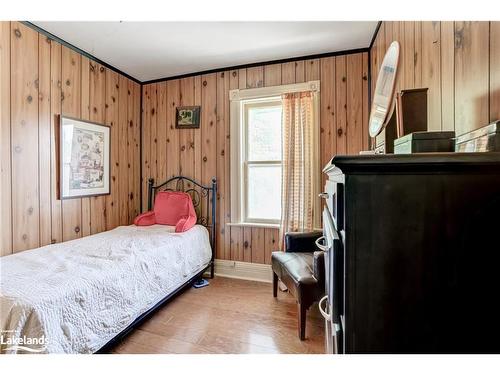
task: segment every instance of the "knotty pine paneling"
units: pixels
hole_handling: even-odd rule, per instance
[[[201,109],[201,124],[200,128],[202,145],[201,150],[202,176],[201,181],[204,185],[209,186],[213,177],[217,177],[217,157],[216,155],[217,145],[217,80],[216,73],[205,75],[202,76],[202,81],[201,98],[202,102]],[[202,209],[206,212],[204,205],[206,202],[202,201]]]
[[[305,62],[303,61],[296,61],[295,64],[295,83],[298,83],[305,82],[306,79],[305,74]]]
[[[143,199],[143,210],[147,210],[145,203],[147,197],[146,182],[150,176],[158,182],[181,173],[209,185],[212,177],[216,177],[218,182],[216,241],[216,258],[269,264],[272,251],[278,248],[278,229],[268,228],[229,226],[230,218],[230,144],[229,91],[238,88],[242,89],[317,80],[321,80],[320,119],[321,134],[320,145],[321,165],[326,164],[337,151],[337,143],[341,144],[340,153],[357,153],[368,146],[367,124],[368,110],[368,53],[359,53],[350,55],[288,62],[220,72],[172,80],[143,86],[143,122],[142,137],[143,173],[142,177]],[[202,105],[201,129],[175,129],[175,108],[181,105]],[[156,121],[152,120],[154,107],[158,113]],[[151,167],[154,160],[157,167]],[[154,142],[156,133],[156,147]]]
[[[487,124],[489,120],[489,22],[455,22],[455,130],[460,134],[478,128]],[[490,69],[499,69],[494,66]]]
[[[150,111],[149,123],[150,127],[150,134],[149,147],[151,151],[150,155],[149,166],[151,172],[156,176],[158,172],[158,160],[157,149],[158,151],[157,142],[157,118],[158,104],[157,100],[158,88],[158,84],[153,84],[149,92],[151,100]]]
[[[253,227],[251,230],[251,240],[252,246],[251,263],[265,263],[265,229],[261,228]]]
[[[52,232],[51,243],[62,242],[62,204],[61,200],[57,199],[58,193],[58,169],[57,158],[58,148],[57,141],[59,137],[59,133],[57,130],[57,115],[61,114],[62,84],[61,78],[62,46],[55,41],[51,41],[51,59],[50,63],[51,71],[51,139],[51,154],[50,152],[51,166],[50,172],[51,178],[51,234]]]
[[[282,74],[281,83],[284,84],[296,83],[296,65],[299,65],[293,62],[287,62],[289,63],[285,63],[281,64],[282,68],[281,69]],[[303,64],[300,65],[303,69]]]
[[[166,124],[167,116],[167,89],[165,81],[157,84],[157,124]],[[167,126],[157,126],[157,144],[158,160],[166,160],[167,144]],[[159,163],[157,166],[157,176],[160,181],[166,180],[166,163]]]
[[[141,179],[142,193],[143,191],[141,206],[145,211],[148,207],[147,204],[148,178],[156,176],[151,171],[149,166],[150,152],[151,127],[150,115],[151,111],[151,98],[149,93],[153,86],[148,84],[147,86],[143,86],[142,93],[142,106],[141,110],[142,116],[142,140],[141,149],[142,157],[141,159],[142,163],[141,167],[142,173]],[[166,162],[169,166],[172,159],[167,156]],[[169,163],[167,163],[168,159]]]
[[[239,261],[244,261],[244,250],[243,239],[244,227],[231,226],[230,229],[230,260]]]
[[[369,82],[369,53],[362,53],[362,96],[363,100],[362,111],[362,148],[364,150],[369,150],[370,145],[369,137],[366,135],[369,134],[368,124],[369,116],[369,87],[368,88]]]
[[[335,70],[336,74],[335,81],[336,95],[335,105],[336,117],[336,129],[335,133],[337,138],[336,143],[337,143],[336,152],[338,154],[346,154],[348,150],[347,149],[347,61],[346,56],[339,56],[335,58],[336,62]]]
[[[179,174],[180,140],[178,130],[175,129],[176,106],[180,106],[180,93],[179,80],[174,81],[167,81],[167,101],[166,99],[167,107],[167,150],[166,154],[168,158],[164,161],[160,159],[160,163],[166,163],[167,178],[175,176]],[[143,123],[143,139],[147,137],[148,128],[148,123]],[[149,90],[148,85],[144,86],[145,91]],[[149,104],[143,104],[145,111]],[[143,149],[143,155],[147,155],[147,151]],[[147,199],[147,194],[143,194],[143,198]],[[145,172],[143,169],[143,176],[148,176]],[[201,148],[201,135],[199,147]],[[159,126],[163,126],[161,122]],[[150,175],[150,176],[155,177],[154,175]]]
[[[272,252],[276,250],[278,246],[279,242],[279,230],[274,228],[267,228],[265,229],[264,237],[265,259],[265,263],[270,265],[271,261],[271,256]]]
[[[388,47],[386,44],[385,30],[387,22],[383,22],[385,23],[382,23],[379,29],[377,37],[374,45],[378,46],[377,47],[377,49],[373,52],[376,53],[377,59],[377,68],[376,73],[379,70],[383,60],[385,53],[385,52]],[[373,79],[374,82],[376,82],[376,79]]]
[[[81,71],[81,79],[82,83],[81,90],[81,119],[89,121],[90,119],[90,60],[86,57],[82,56],[81,61],[82,68]],[[82,236],[90,235],[91,231],[91,198],[82,198],[81,203],[82,222],[81,225]]]
[[[404,79],[400,88],[415,88],[415,21],[410,21],[408,22],[404,22],[404,35],[400,35],[400,46],[402,43],[403,57],[402,64],[404,67]],[[381,61],[380,60],[377,68],[372,75],[372,83],[378,75],[378,72],[380,68]]]
[[[449,130],[454,130],[454,107],[455,103],[454,96],[454,21],[444,21],[440,22],[441,32],[441,42],[440,46],[441,60],[441,65],[440,69],[441,73],[441,78],[440,82],[441,88],[441,129],[446,131]],[[438,98],[440,96],[434,95]]]
[[[1,113],[1,214],[1,256],[20,251],[84,236],[112,228],[120,224],[129,224],[140,210],[140,179],[139,167],[140,111],[140,85],[113,72],[108,72],[106,68],[18,22],[0,22],[0,56],[2,69],[0,77]],[[112,186],[113,195],[106,197],[63,200],[58,200],[57,162],[56,157],[58,130],[55,116],[62,114],[103,123],[112,123],[115,129],[112,135],[112,158],[114,182]],[[113,77],[112,82],[106,85],[106,75]],[[129,173],[129,161],[134,172]]]
[[[259,228],[246,229],[226,226],[230,213],[229,156],[229,113],[227,93],[230,89],[269,86],[318,79],[322,80],[321,107],[321,156],[323,164],[335,153],[354,153],[367,146],[367,84],[368,56],[360,54],[274,64],[186,78],[144,86],[143,98],[144,144],[140,145],[140,86],[50,40],[19,23],[1,22],[2,92],[2,142],[2,254],[98,232],[129,221],[139,212],[140,189],[145,190],[147,175],[160,179],[182,173],[209,183],[212,176],[218,176],[218,200],[217,257],[269,263],[270,245],[266,233],[276,231]],[[383,23],[371,52],[372,90],[382,58],[389,43],[395,39],[401,42],[401,64],[399,88],[429,87],[429,129],[454,129],[460,134],[479,127],[500,117],[498,68],[500,36],[499,22],[392,22]],[[104,123],[117,123],[114,134],[113,173],[113,196],[79,199],[62,202],[54,198],[57,186],[56,176],[54,114],[70,114]],[[203,105],[202,129],[188,130],[180,136],[175,127],[175,108],[179,105]],[[143,176],[139,176],[141,166],[138,154],[143,149]],[[19,165],[28,165],[29,175]],[[14,192],[14,184],[22,187]],[[245,247],[245,237],[251,246]],[[29,136],[22,136],[28,128]]]
[[[249,227],[243,227],[242,229],[241,227],[243,234],[243,261],[246,262],[252,262],[252,244],[253,236],[252,230],[255,228]]]
[[[81,78],[81,74],[82,68],[80,54],[64,46],[62,48],[62,115],[77,118],[81,118],[81,89],[82,85]],[[63,241],[71,240],[81,237],[82,220],[81,199],[62,200],[63,228]]]
[[[196,161],[202,160],[202,133],[199,131],[194,131],[194,160],[195,158],[194,165],[195,169],[194,170],[195,181],[201,181],[202,175],[202,164]],[[201,106],[202,100],[202,76],[194,76],[194,86],[195,90],[194,97],[195,97],[194,101],[194,105]]]
[[[107,231],[119,225],[119,206],[118,201],[119,197],[118,174],[120,163],[123,159],[120,159],[120,155],[119,122],[119,75],[115,72],[105,68],[105,123],[110,126],[111,142],[111,155],[110,188],[111,194],[104,197],[106,206],[105,210],[106,226]]]
[[[264,66],[264,86],[268,87],[269,86],[274,86],[281,85],[281,64],[274,64],[272,65],[268,65]]]
[[[428,87],[428,110],[429,130],[454,130],[459,135],[486,125],[491,121],[500,119],[500,89],[498,64],[500,60],[500,22],[452,21],[435,22],[401,21],[399,25],[399,32],[395,32],[394,22],[383,22],[371,51],[372,73],[372,86],[376,81],[381,59],[385,52],[388,42],[398,40],[401,46],[399,88],[404,89],[420,87]]]
[[[364,129],[362,122],[363,122],[363,107],[367,105],[366,100],[363,100],[363,58],[359,59],[359,55],[346,55],[346,78],[347,93],[346,98],[346,113],[347,117],[346,126],[346,132],[345,137],[347,141],[347,154],[356,154],[363,149]]]
[[[106,71],[104,67],[97,63],[90,61],[89,66],[90,81],[89,86],[90,98],[89,96],[90,110],[90,120],[94,122],[106,124],[105,108],[106,92]],[[96,216],[91,219],[91,234],[99,233],[106,230],[106,218],[107,214],[106,209],[106,199],[104,196],[90,197],[90,206],[91,212],[101,212],[101,215]]]
[[[422,22],[414,22],[414,81],[415,87],[422,87],[422,69],[423,64],[422,57]],[[386,49],[390,46],[386,43]],[[386,35],[386,42],[389,40]],[[381,52],[385,54],[385,50]]]
[[[441,99],[442,95],[441,90],[441,30],[439,22],[431,21],[422,22],[422,86],[427,87],[435,94],[431,96],[428,101],[428,130],[439,131],[441,128]]]
[[[194,168],[195,164],[194,153],[194,129],[184,129],[180,131],[180,146],[179,169],[180,175],[185,175],[194,176]],[[195,99],[195,92],[194,77],[188,77],[181,80],[180,85],[180,106],[193,106]],[[166,121],[161,122],[158,117],[157,129],[157,133],[164,132],[159,129],[165,129],[165,126],[160,125]],[[158,160],[163,160],[161,157],[161,152],[158,155]],[[158,163],[158,170],[159,168],[162,163]],[[188,183],[187,186],[190,187],[192,183]],[[158,173],[159,178],[161,178],[161,173]]]
[[[490,93],[490,122],[496,119],[500,119],[500,69],[498,68],[500,65],[500,22],[490,22]]]
[[[331,158],[336,152],[336,141],[337,137],[336,128],[336,120],[335,116],[336,112],[336,100],[335,102],[336,89],[335,85],[322,85],[320,93],[321,97],[320,98],[320,131],[321,165],[326,165]],[[321,59],[321,82],[334,82],[336,77],[335,70],[335,57],[330,57],[328,58]],[[326,179],[326,175],[322,173],[322,186],[324,186]]]
[[[393,22],[392,23],[392,36],[394,40],[404,40],[404,23],[400,21],[395,21]],[[401,68],[399,72],[399,81],[397,82],[396,89],[399,90],[401,85],[402,84],[400,83],[405,81],[405,76],[406,74],[405,69]],[[404,61],[404,52],[402,48],[400,50],[400,59]],[[403,66],[403,64],[400,65]]]
[[[223,187],[226,197],[226,203],[224,209],[224,219],[223,223],[224,227],[224,242],[217,245],[223,248],[223,252],[220,251],[222,259],[232,259],[233,249],[232,243],[233,233],[233,229],[237,230],[240,228],[231,227],[225,224],[230,223],[231,213],[231,205],[230,176],[228,172],[224,178],[225,181]],[[230,159],[229,157],[231,153],[230,146],[230,125],[229,127],[230,120],[226,127],[226,139],[225,162],[225,170],[230,172]],[[237,89],[239,86],[239,70],[234,70],[230,72],[229,79],[229,90]],[[226,119],[230,119],[230,110],[229,99],[226,103],[225,112]]]
[[[140,198],[141,185],[140,164],[140,101],[141,90],[140,86],[131,80],[127,80],[127,96],[127,124],[128,130],[127,134],[128,166],[128,223],[133,222],[134,218],[139,214],[141,205]]]
[[[38,33],[31,29],[19,23],[11,22],[11,109],[11,159],[12,167],[11,171],[12,185],[11,195],[12,199],[12,229],[13,251],[16,252],[40,246],[39,228],[40,218],[39,214],[38,135],[38,96],[39,92],[38,87]]]
[[[226,205],[230,205],[226,195],[226,178],[229,174],[229,164],[226,165],[226,149],[228,145],[229,125],[229,113],[228,111],[229,103],[226,99],[229,94],[229,80],[230,72],[221,72],[217,74],[217,125],[216,129],[217,133],[217,171],[218,185],[217,198],[218,206],[216,232],[216,243],[221,245],[217,247],[216,257],[223,260],[225,251],[223,243],[225,239],[225,225]]]
[[[303,80],[299,74],[299,65],[300,64],[296,63],[296,83],[308,81],[319,80],[320,78],[320,59],[311,59],[304,62],[304,67],[305,79]],[[356,62],[360,54],[355,54],[350,56],[355,56]]]
[[[11,100],[10,93],[10,61],[11,27],[10,22],[0,22],[0,104],[0,202],[0,245],[1,247],[0,256],[6,255],[12,253],[12,229],[11,192],[12,188],[11,161],[11,147],[10,104]]]
[[[264,83],[264,67],[262,66],[258,66],[258,67],[247,68],[246,79],[246,87],[248,88],[252,88],[263,87]]]
[[[39,109],[38,113],[39,117],[39,166],[38,170],[39,176],[39,196],[40,202],[39,206],[40,212],[40,245],[44,246],[51,243],[51,175],[46,171],[50,171],[51,129],[51,122],[50,93],[51,89],[50,74],[50,59],[51,47],[50,40],[40,35],[39,40],[39,68]]]
[[[119,80],[118,89],[117,108],[125,109],[119,112],[119,119],[117,124],[118,128],[118,164],[115,177],[115,185],[117,185],[114,191],[116,195],[114,202],[117,207],[117,212],[118,220],[115,225],[125,225],[129,224],[128,195],[128,177],[131,173],[130,164],[132,160],[133,153],[129,155],[128,134],[128,114],[127,109],[129,92],[128,85],[128,79],[122,75],[118,75]]]

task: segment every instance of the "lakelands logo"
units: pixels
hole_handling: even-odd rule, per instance
[[[17,336],[11,334],[15,331],[9,330],[0,330],[0,346],[4,352],[22,352],[37,353],[44,352],[46,349],[48,344],[48,340],[44,335],[35,338],[31,337],[25,336],[27,335]]]

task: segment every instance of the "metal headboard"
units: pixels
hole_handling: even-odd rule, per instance
[[[160,184],[155,186],[153,177],[148,179],[148,211],[152,209],[155,196],[158,191],[180,191],[188,193],[191,197],[198,218],[197,223],[204,226],[209,230],[210,236],[210,243],[212,250],[212,255],[210,265],[212,279],[214,275],[214,263],[216,243],[215,229],[216,227],[216,206],[217,186],[216,177],[212,178],[211,187],[205,186],[188,177],[182,176],[175,176]]]

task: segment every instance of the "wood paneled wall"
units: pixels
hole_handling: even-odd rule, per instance
[[[186,175],[209,185],[211,177],[217,177],[218,187],[218,213],[216,258],[259,263],[270,263],[270,253],[277,248],[279,230],[270,228],[228,226],[230,218],[230,153],[229,90],[295,83],[313,80],[321,80],[321,138],[321,162],[324,166],[334,154],[355,154],[368,147],[367,119],[368,115],[368,52],[347,55],[275,64],[194,76],[145,85],[143,87],[142,170],[143,208],[146,209],[147,189],[147,179],[152,176],[158,182],[178,174]],[[184,105],[202,105],[201,129],[175,130],[175,107]]]
[[[217,258],[269,264],[271,251],[277,246],[277,229],[228,226],[230,209],[229,142],[229,90],[321,80],[321,161],[323,165],[335,154],[355,153],[368,147],[367,127],[368,111],[368,53],[361,53],[259,66],[143,85],[142,142],[140,146],[140,85],[17,22],[0,22],[0,168],[0,223],[2,255],[100,232],[131,221],[139,211],[141,188],[146,208],[146,178],[153,177],[158,181],[177,174],[188,175],[207,184],[214,175],[218,181]],[[500,118],[500,22],[434,22],[393,21],[382,23],[371,52],[372,92],[385,50],[391,41],[398,40],[402,46],[398,88],[429,87],[429,130],[455,130],[459,134],[475,129]],[[60,113],[110,125],[112,138],[112,194],[104,197],[63,200],[56,200],[55,115]],[[175,107],[181,105],[202,105],[201,129],[175,130]],[[140,173],[140,149],[142,149],[142,177]]]
[[[500,119],[500,22],[466,22],[462,21],[422,22],[393,21],[382,23],[371,51],[372,87],[374,87],[382,59],[388,46],[395,39],[401,44],[398,89],[428,87],[428,130],[454,130],[459,135],[486,125],[491,121]]]
[[[1,255],[77,238],[130,223],[137,214],[140,206],[140,85],[17,22],[0,22],[0,46],[1,74],[0,78],[1,112],[0,142],[1,146],[1,190],[0,211]],[[110,125],[112,145],[111,195],[98,197],[64,200],[57,200],[56,161],[56,140],[57,130],[55,117],[60,114],[85,119]]]

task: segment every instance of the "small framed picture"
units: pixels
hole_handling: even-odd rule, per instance
[[[60,129],[59,134],[59,189],[60,199],[66,199],[110,194],[110,127],[105,125],[90,122],[63,116],[59,116]]]
[[[201,106],[186,106],[182,107],[176,107],[176,129],[185,129],[200,128],[200,112]]]

